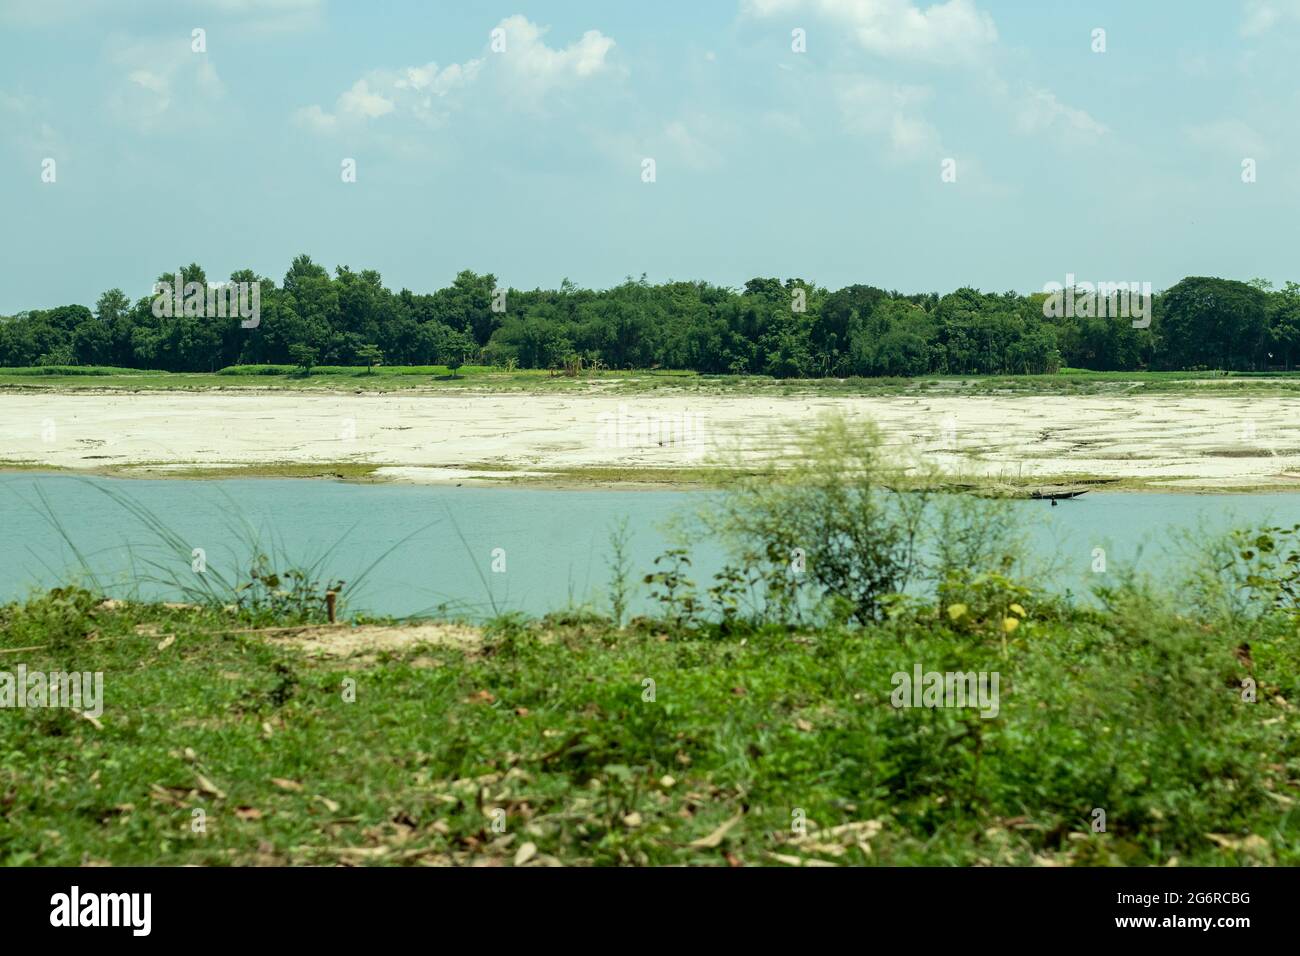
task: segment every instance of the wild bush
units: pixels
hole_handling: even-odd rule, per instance
[[[820,620],[850,619],[860,625],[883,619],[892,596],[923,585],[952,587],[955,572],[1011,574],[1020,548],[1018,530],[1006,502],[938,493],[935,476],[925,467],[887,448],[878,429],[872,423],[828,415],[797,435],[786,467],[741,478],[708,503],[700,515],[707,529],[729,545],[733,556],[729,578],[717,596],[725,604],[734,601],[738,581],[756,572],[763,584],[766,619],[792,624],[802,622],[807,609],[817,607]]]

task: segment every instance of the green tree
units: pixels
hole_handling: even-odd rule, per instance
[[[126,315],[132,306],[122,289],[114,288],[103,293],[96,302],[95,316],[101,323],[112,324]]]
[[[317,349],[304,343],[296,343],[289,346],[288,350],[291,358],[304,375],[309,375],[318,360],[319,353]]]
[[[1283,289],[1271,295],[1269,342],[1273,354],[1270,364],[1282,364],[1287,371],[1291,370],[1300,351],[1300,284],[1288,280]]]
[[[360,347],[357,351],[358,358],[359,358],[367,363],[368,374],[373,374],[373,366],[376,364],[382,364],[383,357],[383,353],[375,344],[367,344]]]
[[[1188,277],[1166,291],[1160,299],[1161,332],[1165,348],[1165,363],[1172,368],[1210,367],[1230,370],[1259,368],[1267,363],[1268,327],[1267,292],[1240,281],[1203,277]]]

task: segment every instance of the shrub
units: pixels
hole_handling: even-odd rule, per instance
[[[770,596],[790,607],[789,592],[803,582],[815,586],[818,599],[841,599],[859,624],[881,618],[885,596],[903,591],[919,570],[926,508],[930,494],[909,468],[886,457],[879,431],[870,423],[851,424],[842,417],[828,417],[797,437],[790,466],[774,473],[742,478],[702,515],[707,526],[731,543],[742,567],[759,568],[776,591]]]
[[[1253,598],[1266,608],[1279,609],[1290,615],[1300,614],[1300,524],[1288,528],[1282,527],[1268,527],[1252,531],[1236,531],[1232,537],[1241,582]]]
[[[93,610],[98,601],[91,592],[74,586],[53,589],[21,606],[14,606],[0,611],[0,630],[15,646],[34,645],[47,645],[57,650],[65,650],[84,640],[94,631]]]

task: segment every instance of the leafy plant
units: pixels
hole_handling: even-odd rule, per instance
[[[1232,538],[1235,548],[1235,566],[1231,569],[1237,572],[1237,579],[1264,607],[1278,609],[1293,615],[1300,613],[1300,524],[1290,527],[1268,527],[1252,531],[1240,530],[1234,532]]]
[[[92,612],[98,601],[96,596],[86,589],[74,585],[52,589],[20,607],[13,606],[0,610],[0,630],[8,641],[18,646],[44,644],[59,652],[69,650],[90,636],[96,630]]]
[[[307,571],[293,567],[278,573],[274,568],[271,559],[263,554],[256,554],[248,571],[247,579],[235,586],[235,604],[240,611],[255,619],[306,623],[323,621],[327,618],[327,593],[341,594],[345,582],[315,578]]]
[[[609,540],[611,552],[609,562],[610,577],[609,586],[609,597],[615,628],[622,629],[630,595],[630,562],[628,551],[630,537],[627,520],[625,516],[610,533]]]
[[[707,593],[719,613],[721,634],[725,636],[732,633],[741,619],[741,603],[746,594],[750,591],[754,582],[751,576],[729,564],[714,575],[714,585],[709,588]]]
[[[1014,581],[1005,575],[996,572],[972,573],[953,570],[937,590],[938,610],[944,623],[955,631],[983,635],[996,634],[1002,642],[1005,654],[1007,638],[1030,616],[1025,606],[1030,602],[1031,592],[1029,588]]]
[[[674,548],[654,558],[654,567],[664,566],[663,570],[650,573],[645,576],[644,583],[651,586],[651,597],[662,605],[672,626],[679,632],[691,626],[699,610],[698,602],[694,589],[696,584],[685,575],[692,564],[686,549]]]

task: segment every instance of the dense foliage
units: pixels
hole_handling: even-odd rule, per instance
[[[1144,329],[1121,317],[1044,317],[1044,294],[986,293],[966,287],[947,294],[902,294],[857,284],[833,292],[798,279],[752,279],[740,291],[703,282],[647,283],[644,278],[603,291],[580,289],[566,279],[557,290],[498,290],[496,277],[463,270],[449,287],[427,294],[386,289],[378,272],[337,267],[334,277],[304,254],[295,259],[281,284],[245,269],[230,275],[230,282],[260,282],[260,323],[244,329],[239,317],[154,316],[152,294],[133,303],[120,288],[103,293],[93,310],[78,304],[0,317],[0,366],[105,365],[173,371],[212,371],[236,364],[289,363],[300,365],[449,365],[473,362],[528,368],[586,367],[689,369],[704,373],[794,377],[1052,373],[1063,365],[1100,371],[1215,368],[1242,370],[1291,369],[1300,351],[1300,285],[1191,277],[1154,297],[1152,322]],[[185,281],[208,282],[204,269],[194,263],[182,270]]]

